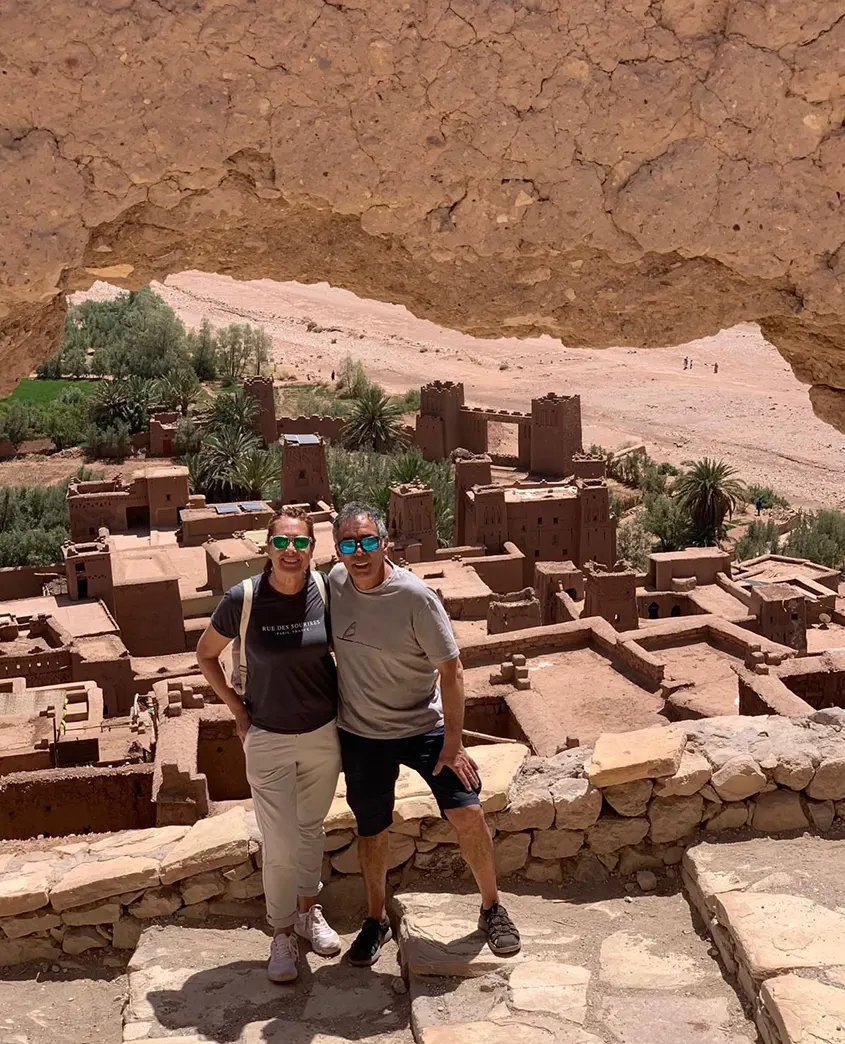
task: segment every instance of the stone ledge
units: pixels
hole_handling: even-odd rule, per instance
[[[494,838],[499,874],[519,873],[529,881],[551,883],[603,879],[611,872],[661,871],[680,863],[686,847],[704,836],[748,826],[776,834],[813,824],[819,832],[845,829],[845,729],[806,718],[731,717],[700,721],[598,740],[598,758],[583,747],[545,759],[530,756],[522,744],[506,744],[472,748],[486,785],[482,797]],[[0,857],[0,965],[43,959],[47,951],[104,945],[131,949],[137,941],[136,924],[159,916],[200,923],[210,916],[263,917],[260,840],[253,813],[238,806],[191,826],[122,832],[92,844],[78,840],[47,851]],[[406,874],[466,872],[450,825],[441,819],[422,779],[406,770],[400,778],[391,840],[392,866]],[[324,875],[358,873],[357,840],[341,783],[329,822]],[[684,873],[692,897],[707,920],[714,919],[716,889],[701,883],[701,865],[685,860]],[[828,798],[814,799],[819,779]],[[725,961],[736,962],[726,944]],[[610,779],[599,788],[590,780]]]

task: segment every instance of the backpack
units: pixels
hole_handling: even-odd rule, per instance
[[[254,582],[255,578],[249,578],[242,582],[244,596],[239,629],[239,636],[233,642],[233,666],[231,682],[233,689],[242,697],[246,693],[247,673],[247,645],[246,640],[252,609],[255,586]],[[311,570],[310,575],[314,580],[324,604],[328,608],[328,593],[325,576],[317,570]]]

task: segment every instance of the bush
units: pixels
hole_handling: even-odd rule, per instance
[[[338,368],[336,378],[336,391],[343,398],[360,398],[370,386],[370,382],[365,372],[362,361],[353,358],[351,354],[347,354],[341,362]]]
[[[805,558],[833,568],[845,568],[845,513],[833,510],[823,510],[816,513],[810,512],[802,512],[795,527],[788,535],[784,548],[784,553],[789,556]]]
[[[177,424],[174,437],[174,451],[177,456],[182,456],[188,454],[194,454],[200,451],[202,443],[202,433],[192,418],[188,417],[180,420]]]
[[[434,497],[435,522],[439,546],[450,546],[453,534],[454,472],[450,461],[426,461],[418,448],[387,455],[368,452],[349,451],[338,446],[328,446],[327,461],[332,502],[337,507],[354,500],[366,502],[376,507],[387,517],[390,484],[418,479],[432,487]]]
[[[45,405],[41,411],[42,415],[41,428],[44,434],[52,440],[57,450],[61,450],[81,445],[86,436],[88,424],[88,407],[87,398],[75,389],[67,389],[55,402]]]
[[[83,447],[88,456],[93,457],[124,459],[131,452],[131,432],[129,426],[123,421],[117,420],[112,423],[101,426],[94,423],[88,425]]]
[[[642,518],[642,526],[657,538],[659,551],[671,551],[682,550],[690,545],[692,536],[692,520],[690,514],[679,501],[664,495],[647,498]]]
[[[36,367],[36,377],[39,379],[49,379],[53,380],[62,378],[62,371],[61,352],[56,352],[47,360]]]
[[[9,439],[16,448],[22,443],[37,436],[40,430],[40,415],[36,409],[26,404],[12,400],[5,406],[0,414],[0,437]]]
[[[737,560],[742,561],[766,554],[775,554],[779,553],[780,537],[777,526],[773,521],[755,520],[751,522],[742,538],[737,543],[735,549]]]
[[[81,468],[72,476],[58,486],[30,486],[0,487],[0,567],[49,565],[61,562],[61,548],[64,541],[71,537],[66,499],[67,486],[72,482],[100,479],[103,475]]]
[[[775,493],[771,487],[757,484],[750,484],[746,486],[747,494],[747,504],[755,505],[758,499],[762,500],[762,508],[766,509],[779,508],[788,508],[790,505],[787,499]]]
[[[639,515],[621,522],[617,534],[617,557],[639,572],[643,571],[647,567],[649,555],[652,549],[653,537],[646,529]]]

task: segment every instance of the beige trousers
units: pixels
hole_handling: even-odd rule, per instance
[[[263,838],[263,878],[268,921],[275,928],[286,928],[295,922],[298,896],[316,896],[319,890],[325,837],[324,822],[335,794],[340,768],[340,746],[335,720],[310,733],[284,735],[250,727],[244,745],[247,778],[251,788],[256,819]]]

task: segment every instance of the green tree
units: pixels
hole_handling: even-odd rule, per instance
[[[16,449],[24,442],[37,436],[40,418],[36,410],[27,404],[12,400],[0,415],[0,436],[9,439]]]
[[[45,361],[36,367],[36,377],[42,379],[54,380],[62,378],[62,355],[60,350]]]
[[[642,572],[648,566],[648,557],[651,552],[654,537],[646,529],[640,516],[637,515],[622,522],[618,529],[617,536],[617,557],[628,564],[637,571]]]
[[[348,353],[339,364],[336,376],[336,389],[339,395],[348,398],[359,398],[369,389],[370,383],[361,360],[355,359]]]
[[[745,533],[737,543],[735,549],[737,560],[741,561],[767,554],[775,554],[779,553],[780,537],[777,525],[772,521],[764,521],[760,519],[755,519],[749,525]]]
[[[131,451],[131,432],[128,424],[120,420],[105,425],[89,424],[83,444],[83,448],[89,457],[98,457],[124,459]]]
[[[87,403],[82,395],[75,401],[62,398],[63,394],[56,401],[45,406],[42,411],[42,429],[45,435],[52,440],[57,450],[61,450],[81,445],[86,436],[88,421],[88,412]],[[77,389],[67,389],[72,392]]]
[[[708,458],[704,458],[693,463],[690,469],[677,478],[673,492],[680,505],[688,511],[692,524],[692,543],[698,546],[713,546],[726,536],[725,519],[746,502],[747,493],[742,483],[735,476],[735,471],[726,462]]]
[[[77,378],[88,374],[88,364],[85,350],[79,343],[72,347],[62,350],[61,363],[62,375],[68,375]]]
[[[200,380],[215,380],[218,375],[218,346],[210,322],[207,318],[203,318],[198,331],[190,331],[187,336],[187,346],[192,367]]]
[[[402,408],[388,398],[383,389],[377,385],[370,385],[353,401],[350,419],[344,427],[343,435],[346,446],[351,449],[368,450],[380,453],[387,453],[404,447],[408,440],[401,423]]]
[[[190,408],[197,400],[201,391],[199,380],[194,370],[187,368],[182,368],[172,372],[160,380],[157,387],[158,395],[169,409],[178,409],[185,418]]]
[[[244,328],[244,343],[248,359],[248,366],[257,375],[261,373],[261,369],[269,360],[272,343],[272,338],[263,327],[254,327],[247,324]]]
[[[177,424],[174,437],[174,452],[178,456],[198,454],[202,444],[202,431],[191,417],[184,417]]]
[[[240,461],[260,448],[260,442],[254,433],[230,427],[223,427],[205,437],[199,456],[197,471],[197,479],[203,490],[214,500],[226,499],[237,494],[235,475]]]
[[[203,411],[202,418],[208,431],[213,433],[225,428],[250,433],[259,411],[257,400],[240,385],[229,390],[222,391],[215,396],[207,408]]]
[[[237,492],[237,497],[261,498],[274,499],[279,493],[280,470],[272,455],[262,448],[254,448],[240,457],[232,470],[232,486]]]
[[[252,350],[246,339],[247,326],[240,324],[231,324],[218,330],[216,338],[217,348],[217,368],[222,377],[232,382],[241,379],[245,374],[249,365]]]
[[[784,549],[785,554],[796,557],[805,558],[833,568],[845,569],[845,513],[833,510],[822,510],[818,512],[802,512],[795,526],[788,535]]]
[[[646,531],[654,535],[658,542],[656,550],[663,552],[681,550],[691,545],[692,525],[689,513],[685,506],[675,498],[660,495],[647,498],[642,516],[642,524]]]
[[[102,377],[112,372],[112,353],[110,348],[106,345],[99,345],[93,350],[89,365],[89,372],[93,375]]]

